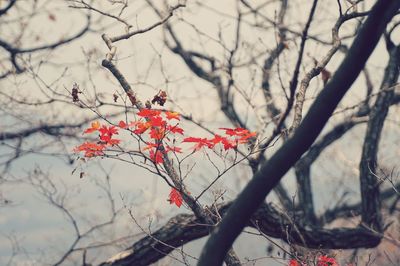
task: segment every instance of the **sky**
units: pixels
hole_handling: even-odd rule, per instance
[[[68,139],[62,145],[50,146],[40,154],[26,155],[12,163],[8,177],[24,181],[3,182],[0,186],[1,195],[11,200],[11,204],[0,207],[0,265],[5,265],[12,255],[13,242],[16,238],[18,255],[12,259],[11,265],[36,265],[44,263],[52,264],[67,250],[74,238],[74,229],[65,212],[53,205],[30,182],[42,181],[56,199],[60,200],[65,195],[65,203],[84,232],[92,222],[106,221],[110,216],[110,203],[102,187],[107,186],[108,177],[116,209],[120,209],[116,222],[102,231],[83,240],[83,243],[95,243],[133,234],[127,243],[144,235],[127,214],[130,207],[141,225],[146,228],[151,218],[151,229],[155,230],[176,214],[190,211],[185,207],[178,209],[167,202],[169,187],[156,176],[140,168],[116,160],[96,159],[85,162],[78,160],[68,163],[64,157],[53,154],[61,151],[71,153],[80,140]],[[113,20],[95,15],[94,31],[77,41],[54,50],[41,53],[32,58],[24,57],[20,61],[51,60],[51,64],[37,65],[26,74],[0,81],[0,86],[5,93],[33,101],[54,98],[64,101],[49,106],[7,106],[6,100],[2,99],[0,130],[6,132],[39,124],[45,121],[75,123],[84,118],[97,116],[95,112],[70,103],[69,91],[76,82],[84,93],[80,97],[91,105],[94,94],[110,103],[114,93],[124,94],[112,76],[99,66],[108,50],[101,38],[102,32],[113,36],[124,32],[124,27]],[[118,66],[130,81],[139,99],[149,99],[161,89],[166,90],[169,98],[166,107],[194,117],[213,130],[230,125],[221,114],[216,92],[211,85],[193,76],[180,59],[167,50],[163,42],[162,28],[161,27],[117,44]],[[225,60],[226,48],[234,46],[236,6],[232,0],[214,1],[201,1],[201,9],[196,1],[188,1],[184,11],[179,10],[172,20],[175,29],[187,49],[197,50],[213,56],[220,61]],[[360,155],[364,126],[360,126],[346,135],[337,145],[325,151],[312,171],[319,174],[313,181],[318,214],[330,206],[346,191],[350,191],[346,200],[353,202],[358,201],[358,161],[353,159]],[[47,43],[65,37],[81,28],[84,21],[83,10],[68,8],[66,1],[43,1],[47,3],[38,11],[40,15],[31,20],[21,41],[22,47]],[[256,58],[255,53],[275,48],[276,38],[273,28],[262,30],[245,24],[242,29],[243,38],[237,58],[238,62],[247,62],[252,54],[259,65],[262,57]],[[396,165],[400,149],[394,149],[399,143],[399,129],[398,106],[391,109],[390,122],[385,125],[382,157],[387,165]],[[190,191],[198,194],[216,172],[204,154],[198,153],[191,157],[189,166],[196,164],[186,183]],[[251,176],[250,168],[239,166],[225,175],[215,186],[215,190],[226,190],[225,201],[233,199]],[[326,40],[330,39],[330,28],[337,12],[328,0],[322,0],[319,5],[316,19],[310,32]],[[241,258],[264,257],[267,246],[263,238],[243,234],[235,246]],[[137,29],[150,25],[159,19],[140,1],[132,1],[125,15]],[[236,71],[237,84],[258,104],[262,101],[254,88],[260,79],[259,68],[243,68]],[[287,24],[300,32],[311,4],[306,1],[295,1],[290,8]],[[387,58],[382,42],[369,60],[373,84],[379,84]],[[288,84],[299,44],[292,40],[281,62],[283,82]],[[306,62],[301,70],[301,77],[312,65],[312,57],[320,58],[328,48],[311,42],[306,47]],[[364,81],[361,76],[341,104],[343,107],[358,103],[364,93]],[[121,249],[112,248],[89,253],[98,263]],[[20,26],[9,21],[10,27],[0,26],[0,34],[10,38],[19,32]],[[52,141],[42,134],[23,141],[27,148]],[[284,98],[276,70],[272,81],[279,105],[284,105]],[[311,83],[305,106],[310,105],[321,86],[321,81]],[[182,126],[193,136],[207,136],[207,132],[183,121]],[[197,256],[205,239],[201,239],[185,246],[189,254]],[[296,192],[293,172],[289,172],[283,181],[292,194]],[[108,106],[94,110],[106,117],[122,109],[113,106]],[[339,53],[326,67],[333,72],[344,57]],[[264,12],[273,19],[278,6],[273,2]],[[251,113],[244,100],[238,97],[240,113]],[[258,260],[255,265],[279,265],[281,261]],[[115,12],[116,7],[103,1],[98,7]],[[257,119],[250,116],[247,123],[257,130]],[[175,265],[176,261],[167,258],[159,265]],[[214,194],[208,193],[202,201],[206,204],[212,200]],[[39,171],[43,179],[28,179]],[[21,7],[21,14],[29,13],[28,7]],[[116,124],[123,116],[109,118]],[[343,116],[333,116],[333,123],[341,120]],[[0,155],[11,151],[1,146]],[[75,265],[77,261],[71,260],[64,265]],[[224,47],[214,40],[223,39]],[[279,143],[269,151],[273,152],[279,147]],[[85,173],[83,179],[79,178],[80,171]],[[4,58],[4,51],[0,49],[0,57]],[[272,194],[267,201],[276,200]],[[185,146],[185,151],[189,152],[191,146]],[[343,33],[350,29],[345,27]]]

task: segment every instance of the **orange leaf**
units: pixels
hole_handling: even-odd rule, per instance
[[[150,127],[151,127],[151,124],[148,122],[144,123],[139,121],[139,122],[136,123],[136,129],[133,131],[134,133],[139,135],[143,133]]]
[[[161,114],[161,111],[149,109],[142,109],[136,114],[143,117],[150,117],[157,116]]]
[[[171,112],[167,111],[164,113],[166,114],[166,118],[169,120],[176,119],[176,120],[180,120],[179,113],[175,112]]]
[[[156,148],[160,145],[157,144],[151,143],[149,144],[142,149],[142,151],[148,150],[154,148]]]
[[[97,121],[91,123],[91,127],[85,130],[84,133],[85,134],[91,133],[95,131],[99,130],[100,126],[100,123]]]
[[[105,147],[103,144],[99,144],[90,142],[86,142],[82,144],[74,149],[74,152],[78,152],[77,153],[82,151],[85,152],[84,156],[87,157],[101,156],[105,154],[104,153],[103,151]]]

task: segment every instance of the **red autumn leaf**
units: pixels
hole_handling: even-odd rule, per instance
[[[170,192],[168,202],[169,200],[170,204],[174,204],[178,207],[180,208],[181,204],[182,206],[183,199],[181,194],[174,188],[172,188]]]
[[[247,129],[241,128],[232,128],[234,129],[228,128],[221,128],[219,129],[224,130],[227,135],[232,136],[242,136],[247,134],[250,133]]]
[[[157,140],[162,140],[165,136],[165,130],[162,128],[158,129],[160,128],[152,128],[150,131],[150,137]]]
[[[177,126],[170,126],[170,124],[167,128],[167,130],[175,134],[176,133],[183,135],[184,131],[184,130],[176,125]]]
[[[337,261],[333,258],[331,258],[325,255],[321,256],[319,256],[317,266],[338,266],[338,265]]]
[[[142,149],[143,151],[155,148],[156,148],[160,145],[153,143],[151,143],[149,144]]]
[[[115,134],[118,134],[118,129],[114,126],[110,126],[108,127],[104,125],[99,129],[100,134],[103,135],[107,135],[111,136]]]
[[[228,128],[219,128],[223,130],[224,130],[227,135],[231,136],[238,137],[237,142],[240,143],[247,143],[249,139],[256,136],[256,132],[250,132],[249,130],[242,128],[236,128],[232,129]]]
[[[148,122],[154,127],[165,127],[166,122],[161,118],[163,117],[157,116],[152,116],[154,117],[149,117],[149,121]]]
[[[237,146],[237,142],[226,139],[225,138],[222,142],[223,145],[225,150],[231,149],[235,149]]]
[[[214,144],[209,140],[205,138],[187,137],[189,138],[185,138],[182,142],[197,143],[193,148],[196,151],[200,150],[201,148],[205,146],[209,148],[213,148]]]
[[[90,142],[85,142],[74,149],[74,152],[81,152],[81,151],[85,152],[84,156],[87,157],[101,156],[104,155],[104,151],[105,147],[103,144],[99,144]]]
[[[174,119],[179,120],[180,120],[179,113],[175,112],[171,112],[167,111],[165,113],[167,119],[170,120]]]
[[[225,138],[226,140],[226,138],[221,136],[217,134],[215,134],[213,139],[209,140],[215,145],[222,142]]]
[[[100,140],[110,145],[118,144],[119,142],[119,140],[112,140],[112,136],[116,134],[118,134],[118,129],[114,126],[110,126],[108,127],[104,125],[98,130],[100,133]]]
[[[133,131],[134,133],[139,135],[143,133],[149,128],[151,127],[151,124],[148,122],[140,122],[140,121],[136,123],[136,129]]]
[[[150,158],[154,163],[158,164],[163,163],[163,158],[161,152],[157,150],[155,153],[154,150],[150,150]]]
[[[111,146],[116,145],[120,143],[120,140],[118,139],[114,139],[112,138],[114,134],[115,135],[118,134],[118,129],[114,126],[110,126],[108,127],[104,125],[98,130],[100,133],[100,140],[106,144]]]
[[[289,262],[288,266],[302,266],[301,262],[300,264],[296,259],[291,259]]]
[[[128,127],[128,125],[126,124],[127,123],[121,120],[118,125],[119,127],[124,129]]]
[[[84,133],[85,134],[91,133],[100,129],[100,123],[97,121],[91,123],[91,127],[85,130]]]
[[[249,139],[256,136],[256,132],[249,132],[246,134],[241,136],[238,140],[239,143],[244,143],[248,142]]]
[[[118,139],[110,139],[106,141],[106,144],[108,145],[115,146],[113,145],[117,145],[122,141]]]
[[[182,153],[182,149],[178,147],[174,147],[166,146],[165,150],[166,152],[170,152],[170,151],[178,153]]]
[[[223,144],[225,150],[236,148],[237,145],[235,141],[229,140],[228,138],[220,136],[221,135],[216,134],[213,139],[210,140],[210,142],[212,142],[214,146],[219,143]]]
[[[236,136],[239,134],[237,133],[243,130],[243,128],[233,128],[235,129],[227,128],[220,128],[220,129],[225,131],[225,135],[226,134],[230,136]]]
[[[150,117],[157,116],[161,114],[161,111],[157,110],[149,109],[143,109],[141,110],[136,114],[143,117]]]

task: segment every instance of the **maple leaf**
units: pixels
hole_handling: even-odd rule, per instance
[[[224,139],[222,142],[223,145],[225,150],[231,149],[235,149],[237,146],[237,142],[228,140],[229,139]]]
[[[86,134],[91,133],[95,131],[99,130],[100,126],[100,123],[97,121],[91,123],[91,127],[87,129],[82,133]]]
[[[255,136],[256,136],[256,132],[250,132],[249,130],[242,128],[232,128],[234,129],[228,128],[220,128],[220,129],[225,131],[225,135],[226,134],[233,137],[238,137],[237,140],[237,142],[243,144],[243,143],[247,143],[249,139]]]
[[[161,114],[161,111],[157,110],[149,109],[142,109],[136,114],[143,117],[150,117],[157,116]]]
[[[291,259],[289,262],[288,266],[302,266],[302,264],[301,264],[295,259]]]
[[[241,136],[238,140],[239,143],[244,143],[248,142],[249,139],[256,136],[256,132],[249,132]]]
[[[110,145],[114,145],[119,143],[119,140],[112,139],[112,136],[116,134],[118,134],[118,129],[114,126],[110,126],[108,127],[104,125],[98,130],[100,133],[100,140]]]
[[[85,142],[74,149],[74,152],[81,152],[81,151],[85,152],[84,156],[87,157],[101,156],[104,155],[104,151],[105,147],[103,144],[99,144],[90,142]]]
[[[168,202],[169,200],[170,204],[175,204],[179,209],[182,204],[183,200],[183,199],[181,194],[174,188],[172,188],[170,192]]]
[[[174,119],[179,120],[180,120],[179,113],[175,112],[171,112],[167,111],[165,113],[167,119],[170,120]]]
[[[99,129],[100,134],[103,135],[107,135],[112,136],[114,134],[118,134],[118,129],[114,126],[110,126],[108,127],[104,125]]]
[[[117,139],[113,139],[112,136],[118,134],[118,129],[114,126],[110,126],[108,127],[104,125],[98,130],[100,133],[100,141],[105,143],[103,144],[105,144],[113,146],[119,144],[121,140]]]
[[[166,152],[170,152],[170,151],[178,153],[182,153],[182,149],[178,147],[174,147],[166,146],[165,150]]]
[[[165,134],[165,130],[162,128],[160,129],[156,128],[152,128],[150,132],[150,137],[157,140],[162,140],[164,138]]]
[[[145,123],[139,121],[139,122],[136,123],[136,129],[133,131],[134,133],[139,135],[143,133],[149,128],[151,127],[151,124],[149,122],[145,122]]]
[[[151,143],[147,145],[142,149],[143,151],[155,148],[156,148],[160,145],[153,143]]]
[[[220,129],[225,131],[225,135],[226,134],[230,136],[242,136],[247,134],[250,132],[246,129],[242,128],[232,128],[234,129],[228,128],[220,128]]]
[[[126,124],[127,123],[121,120],[118,125],[119,127],[124,129],[128,127],[128,125]]]
[[[196,151],[200,150],[201,148],[205,146],[209,148],[213,148],[214,144],[209,140],[205,138],[187,137],[189,138],[185,138],[182,142],[197,143],[193,148]]]
[[[154,163],[159,164],[163,163],[164,160],[163,159],[162,155],[160,151],[156,150],[156,152],[153,151],[155,150],[150,150],[150,158]]]
[[[118,144],[122,141],[119,139],[111,139],[107,140],[106,144],[109,145],[113,146]]]
[[[331,258],[325,255],[321,256],[319,256],[317,266],[338,266],[338,265],[337,261],[333,258]]]
[[[163,117],[157,116],[152,116],[154,117],[150,117],[148,122],[154,127],[164,127],[166,123],[162,118]]]
[[[209,140],[215,145],[219,143],[223,144],[225,150],[232,149],[236,148],[237,146],[237,142],[235,141],[229,140],[228,138],[220,136],[221,135],[215,134],[213,139]]]
[[[176,125],[177,126],[170,126],[170,124],[167,128],[167,130],[175,134],[176,133],[183,135],[184,134],[184,130]]]
[[[226,134],[230,136],[236,136],[239,134],[237,133],[243,130],[243,128],[233,128],[235,129],[227,128],[218,128],[225,131],[225,135]]]

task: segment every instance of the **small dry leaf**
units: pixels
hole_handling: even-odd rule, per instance
[[[160,91],[157,95],[156,94],[153,98],[151,102],[153,104],[157,103],[162,106],[164,105],[167,99],[167,93],[164,91],[160,90]]]
[[[128,90],[127,95],[130,100],[133,106],[134,105],[138,102],[137,101],[136,97],[133,92],[129,91]]]
[[[79,102],[79,99],[78,94],[82,92],[79,91],[79,86],[75,83],[74,82],[73,87],[71,93],[72,98],[73,102]]]
[[[48,16],[49,20],[54,21],[56,21],[56,16],[55,15],[50,13]]]
[[[151,109],[152,106],[149,100],[148,99],[145,103],[145,107],[149,109]]]
[[[325,86],[331,77],[331,75],[332,75],[330,71],[329,71],[324,68],[321,71],[321,77],[324,84]]]
[[[115,92],[113,95],[113,101],[116,103],[119,97]]]

